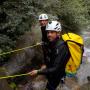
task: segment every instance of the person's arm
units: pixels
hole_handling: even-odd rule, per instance
[[[57,72],[57,70],[60,70],[65,69],[66,64],[70,55],[67,47],[65,46],[67,45],[62,45],[62,47],[61,45],[59,49],[58,47],[58,52],[57,56],[55,60],[54,66],[48,69],[48,68],[41,70],[38,71],[38,74],[47,74],[45,75]]]

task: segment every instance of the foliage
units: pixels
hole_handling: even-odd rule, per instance
[[[0,7],[0,53],[11,50],[16,46],[16,42],[18,38],[19,40],[19,36],[23,35],[26,31],[30,31],[31,30],[31,26],[35,23],[37,19],[39,14],[44,13],[50,14],[54,16],[57,16],[61,22],[65,30],[68,29],[74,32],[77,31],[77,32],[81,30],[80,29],[81,27],[85,27],[84,28],[90,24],[90,1],[88,0],[1,0]],[[1,60],[4,60],[2,57]]]
[[[86,27],[85,26],[89,25],[90,21],[89,14],[90,2],[88,6],[88,2],[86,5],[85,2],[82,0],[54,0],[53,3],[48,4],[48,6],[46,5],[47,6],[46,9],[47,7],[46,11],[49,7],[49,11],[46,12],[50,13],[49,12],[54,14],[55,16],[56,14],[61,21],[63,25],[64,23],[64,27],[67,27],[65,28],[74,31],[72,32],[76,31],[80,31],[81,26],[82,27]],[[49,0],[48,0],[49,2],[51,1]]]
[[[26,32],[26,31],[30,31],[31,29],[32,24],[35,22],[34,18],[35,18],[31,13],[32,8],[27,5],[27,2],[21,2],[21,0],[19,0],[19,2],[15,0],[16,1],[12,0],[14,1],[11,0],[10,0],[3,2],[1,6],[0,7],[0,53],[6,52],[11,50],[15,48],[17,39],[20,39],[18,38]],[[9,55],[3,55],[5,56],[0,56],[0,59],[1,63],[7,59]]]

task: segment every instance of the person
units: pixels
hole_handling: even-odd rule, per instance
[[[46,14],[40,14],[39,16],[39,20],[38,18],[41,28],[42,36],[42,41],[45,42],[43,43],[48,42],[47,35],[47,33],[45,29],[46,29],[46,25],[48,24],[48,15]]]
[[[49,41],[49,46],[48,50],[49,48],[48,52],[49,50],[48,57],[46,64],[45,62],[46,68],[37,70],[34,70],[28,73],[32,76],[37,75],[45,75],[48,81],[46,86],[46,90],[56,90],[56,89],[59,84],[61,80],[65,75],[65,67],[67,63],[70,56],[70,54],[69,50],[67,46],[63,40],[61,36],[61,24],[57,21],[52,21],[50,22],[46,25],[47,37]]]
[[[48,24],[48,15],[43,13],[44,14],[40,14],[39,17],[39,19],[38,19],[41,27],[42,39],[43,44],[42,47],[44,58],[43,62],[42,63],[41,69],[44,69],[46,66],[45,67],[44,63],[46,60],[47,59],[48,47],[47,43],[48,43],[47,33],[45,29],[46,29],[46,25]]]

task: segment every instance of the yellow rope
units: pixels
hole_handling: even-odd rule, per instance
[[[37,44],[26,47],[14,50],[8,52],[0,53],[0,56],[6,55],[11,53],[20,51],[30,48],[37,46],[42,44],[42,42],[38,43],[35,43]]]
[[[39,43],[35,43],[37,44],[26,47],[14,50],[8,52],[0,53],[0,56],[5,55],[11,53],[16,52],[30,48],[32,48],[36,46],[44,44],[41,42]],[[31,74],[27,73],[26,74],[14,75],[8,76],[0,77],[0,79],[4,79],[17,77],[29,75]]]
[[[0,77],[0,79],[5,79],[17,77],[29,75],[31,74],[27,73],[25,74],[16,75],[6,76]]]

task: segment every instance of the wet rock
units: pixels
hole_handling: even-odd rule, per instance
[[[13,90],[9,85],[6,79],[0,79],[0,90]],[[2,77],[6,76],[5,73],[5,69],[1,68],[0,69],[0,77]]]
[[[46,86],[47,81],[44,76],[40,76],[42,75],[38,76],[33,79],[29,81],[28,82],[27,84],[23,85],[19,85],[18,88],[20,90],[44,90]]]
[[[87,83],[82,85],[80,89],[81,90],[90,90],[90,76],[87,77],[88,82]]]
[[[20,51],[15,54],[12,55],[11,60],[2,66],[6,68],[7,72],[6,71],[7,75],[9,75],[14,74],[22,70],[25,71],[22,69],[25,69],[26,64],[28,66],[29,64],[30,68],[29,66],[30,69],[28,70],[34,69],[32,68],[37,68],[37,66],[39,66],[42,62],[43,58],[42,49],[40,45],[38,45],[38,46],[30,48],[28,48],[24,50]],[[35,41],[35,37],[32,37],[35,35],[29,32],[27,33],[23,36],[22,36],[20,40],[18,40],[17,44],[17,48],[21,48],[35,45],[37,42]]]
[[[89,83],[90,81],[90,76],[87,76],[87,79]]]

